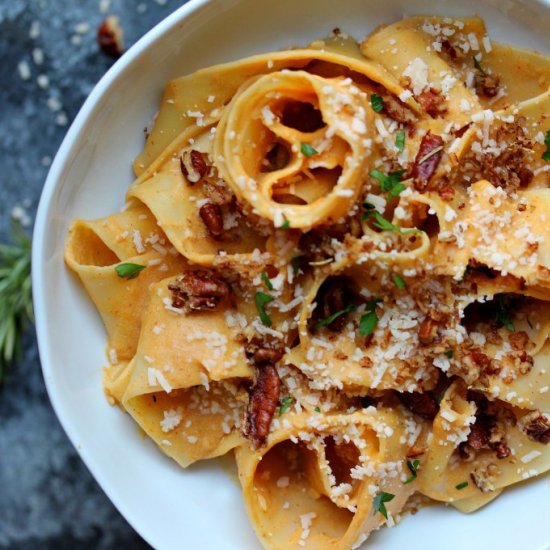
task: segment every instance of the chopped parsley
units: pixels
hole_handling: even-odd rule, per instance
[[[115,266],[115,270],[117,274],[120,278],[124,278],[128,280],[136,278],[139,274],[146,266],[133,263],[123,263]]]
[[[314,147],[307,143],[303,142],[302,141],[300,149],[302,154],[307,157],[311,157],[317,154],[318,154],[318,152]]]
[[[396,274],[392,274],[392,280],[397,288],[401,290],[405,289],[406,285],[404,279],[400,276]]]
[[[281,400],[281,405],[279,409],[279,416],[280,416],[286,412],[290,407],[294,401],[294,397],[287,396]]]
[[[261,320],[263,325],[270,327],[273,324],[270,317],[265,310],[265,305],[266,305],[275,299],[271,296],[262,292],[258,291],[255,295],[255,304]]]
[[[503,294],[499,294],[495,299],[495,303],[494,320],[501,326],[506,328],[511,331],[515,331],[515,327],[513,323],[510,319],[510,299],[508,295]]]
[[[546,149],[543,153],[542,155],[542,159],[546,161],[550,161],[550,130],[547,130],[545,136],[544,142]]]
[[[328,326],[334,322],[338,318],[354,310],[356,305],[351,304],[344,308],[334,313],[327,317],[316,322],[313,326],[314,329],[316,329]]]
[[[387,520],[388,518],[387,510],[384,503],[389,502],[396,496],[390,493],[382,492],[375,496],[373,500],[373,513],[375,514],[378,512],[382,514]]]
[[[291,258],[291,266],[295,275],[299,272],[301,265],[301,260],[302,256],[301,255],[297,255]]]
[[[445,356],[450,359],[453,358],[454,354],[454,351],[451,349],[444,351]]]
[[[470,484],[466,481],[465,481],[456,485],[455,487],[457,490],[461,490],[467,487]]]
[[[402,169],[390,173],[387,175],[378,170],[372,170],[369,174],[379,182],[381,190],[388,193],[388,200],[397,196],[407,188],[400,181],[401,176],[406,172]]]
[[[286,218],[285,217],[281,226],[281,229],[289,229],[290,227],[290,223],[288,219]]]
[[[366,308],[366,313],[362,315],[359,324],[359,332],[361,335],[366,337],[371,335],[376,327],[378,323],[379,319],[376,310],[377,304],[381,302],[381,299],[375,299],[368,302]]]
[[[265,270],[264,269],[261,273],[261,279],[265,285],[268,290],[273,290],[273,285],[270,280]]]
[[[321,411],[320,407],[318,406],[317,405],[314,409],[314,411],[320,413]]]
[[[395,231],[399,233],[404,235],[412,233],[416,233],[420,231],[415,228],[407,229],[403,229],[393,224],[387,220],[377,211],[374,208],[370,203],[364,203],[363,207],[368,210],[363,214],[362,220],[367,220],[371,218],[374,218],[373,226],[377,228],[386,231]]]
[[[528,316],[526,319],[528,326],[532,329],[534,329],[534,327],[530,319],[529,318]]]
[[[397,148],[402,153],[405,147],[406,132],[403,130],[401,130],[396,133],[395,144]]]
[[[412,460],[414,461],[407,460],[407,466],[410,472],[411,472],[411,476],[403,483],[408,484],[412,482],[412,481],[416,480],[417,476],[417,472],[420,465],[420,461],[417,459]]]
[[[473,56],[473,63],[475,68],[484,76],[488,75],[487,74],[485,70],[482,67],[479,60],[478,60],[476,56]]]
[[[383,110],[384,106],[383,98],[379,95],[373,93],[370,98],[372,109],[377,113],[381,112]]]

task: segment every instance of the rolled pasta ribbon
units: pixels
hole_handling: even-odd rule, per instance
[[[372,110],[368,107],[366,95],[349,79],[327,79],[301,71],[283,71],[260,77],[245,85],[228,106],[216,131],[215,156],[219,163],[222,175],[239,199],[248,203],[256,214],[273,221],[277,228],[286,222],[293,228],[310,228],[322,222],[335,221],[345,214],[359,194],[362,172],[369,157],[372,144]],[[266,172],[263,164],[268,153],[274,146],[286,148],[290,159],[285,166]],[[235,140],[238,131],[239,139]]]
[[[273,549],[308,548],[349,548],[366,540],[370,532],[385,523],[393,525],[395,516],[415,489],[402,482],[408,477],[405,461],[406,454],[421,432],[409,436],[404,422],[390,409],[371,407],[349,415],[287,414],[278,422],[278,428],[272,432],[265,446],[255,451],[245,445],[237,448],[235,452],[246,505],[257,534],[265,546]],[[374,497],[383,491],[395,497],[386,504],[388,519],[373,507]]]

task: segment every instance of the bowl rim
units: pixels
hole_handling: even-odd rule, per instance
[[[102,490],[118,511],[137,533],[152,547],[156,537],[148,525],[140,522],[124,499],[118,497],[116,490],[112,489],[101,468],[97,467],[93,451],[78,444],[77,428],[71,424],[68,416],[64,414],[61,396],[54,387],[54,382],[51,361],[54,346],[47,335],[47,321],[45,297],[47,293],[44,283],[43,266],[46,260],[45,246],[48,238],[47,224],[59,182],[68,163],[78,148],[77,138],[100,100],[123,79],[132,64],[152,45],[166,33],[178,26],[185,19],[207,5],[227,6],[226,0],[188,0],[185,4],[181,5],[150,29],[117,60],[99,80],[83,103],[61,143],[46,177],[37,210],[32,238],[32,282],[33,302],[35,313],[35,324],[41,368],[48,396],[58,420],[76,451]],[[528,4],[550,11],[550,0],[516,0],[518,4]]]
[[[154,536],[145,524],[140,524],[131,509],[112,491],[100,468],[96,468],[93,453],[77,443],[78,435],[66,416],[62,412],[61,398],[54,388],[50,360],[52,353],[52,345],[47,335],[46,326],[47,322],[43,271],[45,244],[48,235],[47,228],[48,219],[59,181],[66,166],[77,148],[77,138],[92,112],[105,94],[121,80],[133,62],[161,37],[205,5],[218,3],[222,0],[189,0],[164,18],[141,37],[111,66],[95,85],[81,107],[62,141],[50,168],[39,200],[32,238],[31,275],[35,325],[41,368],[48,396],[57,418],[71,443],[91,474],[113,505],[129,524],[148,544],[153,545]]]

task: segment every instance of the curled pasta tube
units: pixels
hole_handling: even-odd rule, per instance
[[[349,79],[327,79],[301,71],[291,72],[282,71],[254,79],[244,86],[227,108],[216,131],[215,154],[221,174],[241,201],[249,204],[253,211],[280,226],[287,220],[290,227],[309,228],[322,223],[330,223],[345,214],[360,192],[364,168],[370,156],[372,116],[365,93],[360,91]],[[266,156],[276,142],[287,148],[289,159],[285,166],[277,166],[270,172],[263,171]]]
[[[431,498],[445,502],[480,497],[490,498],[494,493],[505,487],[546,471],[550,468],[550,451],[548,447],[529,438],[521,428],[521,418],[529,412],[494,401],[493,406],[505,420],[502,435],[510,452],[508,456],[500,459],[496,458],[493,451],[485,449],[475,451],[475,459],[470,461],[459,459],[457,446],[466,441],[472,425],[476,422],[477,407],[474,402],[468,400],[465,387],[461,382],[455,382],[448,389],[440,405],[440,410],[433,423],[433,436],[429,444],[427,457],[418,477],[420,491]]]
[[[350,415],[289,415],[280,422],[280,428],[271,434],[265,447],[253,451],[246,444],[236,449],[236,457],[246,505],[258,535],[266,547],[274,549],[323,548],[346,549],[367,538],[369,532],[386,522],[392,524],[392,516],[400,510],[414,489],[402,481],[404,461],[410,442],[404,436],[404,424],[391,409],[378,410],[370,408]],[[387,504],[388,520],[372,507],[374,496],[381,491],[390,492],[395,498]],[[395,467],[390,474],[383,472],[384,464],[390,457]],[[327,460],[327,442],[333,439],[335,450]],[[350,498],[342,498],[344,492],[349,490]],[[344,479],[353,483],[334,484]],[[332,471],[326,475],[327,467]]]
[[[169,275],[179,273],[187,264],[186,259],[168,254],[164,255],[150,245],[146,238],[154,234],[158,240],[165,240],[165,235],[158,227],[150,211],[142,205],[129,208],[121,213],[94,221],[76,220],[71,225],[65,249],[65,262],[78,275],[91,299],[100,313],[107,332],[110,362],[116,363],[130,360],[134,355],[138,342],[142,321],[142,312],[147,306],[149,299],[149,286]],[[132,263],[144,267],[139,276],[130,280],[118,275],[115,268],[122,263]],[[131,234],[134,238],[125,238]]]

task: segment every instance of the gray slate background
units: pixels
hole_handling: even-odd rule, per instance
[[[182,4],[185,0],[0,0],[0,240],[9,239],[12,213],[32,223],[48,168],[70,124],[89,92],[113,62],[99,51],[95,38],[96,30],[106,13],[119,16],[125,35],[126,46],[130,46],[149,29]],[[35,337],[31,326],[26,336],[23,357],[10,371],[5,386],[0,389],[0,548],[21,549],[79,549],[144,548],[148,547],[118,513],[88,472],[60,426],[49,402],[41,373]]]

